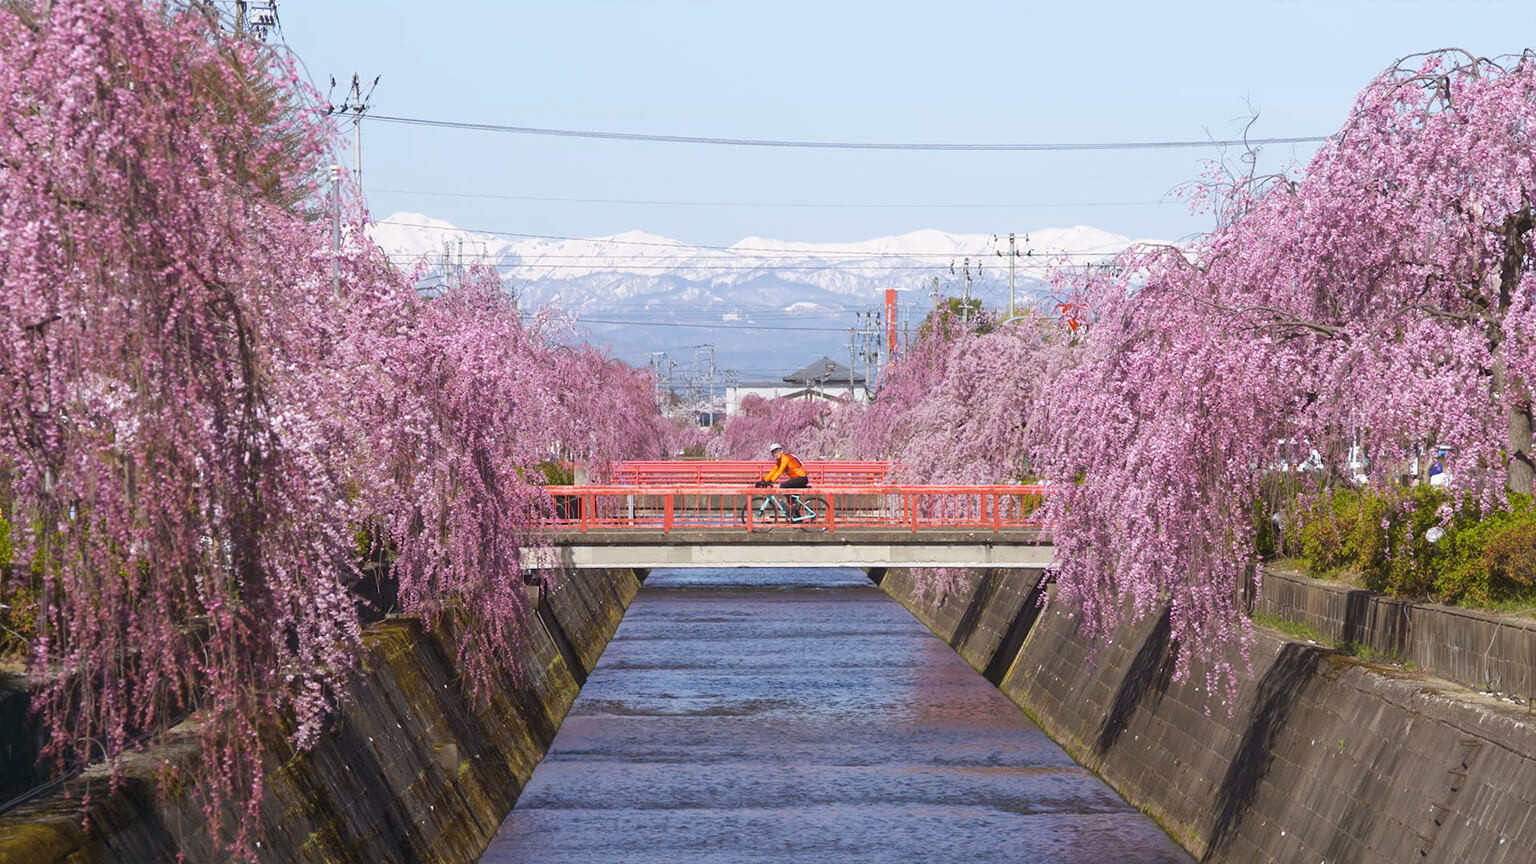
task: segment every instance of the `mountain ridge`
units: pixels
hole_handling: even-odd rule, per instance
[[[526,310],[555,305],[584,323],[585,335],[629,362],[644,362],[650,354],[692,340],[717,345],[722,365],[763,369],[797,369],[803,356],[847,356],[851,328],[864,326],[856,313],[882,309],[885,289],[897,289],[901,325],[915,327],[936,297],[969,294],[996,308],[1007,304],[1007,235],[957,234],[931,228],[857,241],[789,241],[750,236],[726,246],[691,244],[638,229],[593,239],[475,231],[424,214],[397,212],[370,225],[369,234],[401,269],[421,268],[425,287],[449,281],[460,263],[484,262],[498,271]],[[1045,290],[1041,278],[1051,262],[1093,263],[1138,241],[1088,225],[1018,233],[1017,292],[1021,302]]]

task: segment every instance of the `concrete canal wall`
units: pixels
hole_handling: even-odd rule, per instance
[[[1329,640],[1363,646],[1384,657],[1476,689],[1509,694],[1528,704],[1536,697],[1536,620],[1435,604],[1407,602],[1349,586],[1315,580],[1297,572],[1272,569],[1267,571],[1253,610],[1290,621],[1307,624]]]
[[[635,572],[627,570],[573,572],[545,596],[522,649],[526,680],[504,682],[483,706],[469,699],[455,668],[452,638],[442,629],[426,631],[413,619],[388,619],[369,628],[364,678],[333,730],[311,752],[289,755],[267,778],[261,858],[266,861],[384,862],[474,862],[494,834],[546,750],[576,694],[639,588]],[[155,793],[155,767],[164,757],[180,763],[195,758],[191,745],[170,745],[128,758],[125,784],[115,793],[98,792],[85,829],[79,801],[49,795],[0,816],[0,864],[106,861],[216,860],[200,809],[186,794],[161,803]]]
[[[971,571],[946,590],[925,591],[910,571],[884,573],[880,585],[1026,711],[1078,760],[1101,775],[1133,804],[1156,816],[1179,842],[1205,862],[1528,862],[1536,858],[1536,719],[1527,708],[1416,670],[1367,664],[1329,649],[1262,632],[1252,656],[1253,675],[1244,680],[1232,711],[1202,690],[1203,668],[1181,683],[1173,681],[1166,618],[1123,627],[1108,641],[1093,647],[1077,635],[1068,608],[1034,606],[1038,575],[1025,571]],[[1368,598],[1302,598],[1309,585],[1277,579],[1255,605],[1297,610],[1340,604],[1340,622],[1371,620]],[[1438,619],[1437,626],[1416,628],[1429,644],[1412,643],[1413,627],[1403,631],[1401,656],[1447,656],[1465,654],[1442,647],[1474,637],[1447,634],[1452,626]]]

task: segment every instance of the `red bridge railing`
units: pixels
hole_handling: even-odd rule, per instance
[[[771,463],[767,458],[757,461],[631,461],[612,463],[614,485],[633,486],[732,486],[736,487],[749,486],[768,471]],[[890,478],[892,463],[879,461],[805,461],[804,465],[813,486],[863,486],[885,484]]]
[[[1038,513],[1046,488],[1020,485],[960,486],[883,485],[820,487],[813,483],[812,488],[796,490],[688,485],[652,487],[618,486],[548,486],[555,503],[553,527],[568,531],[616,530],[660,531],[711,529],[738,531],[788,530],[825,531],[878,528],[916,531],[934,528],[1000,530],[1042,526]],[[772,494],[789,508],[791,494],[808,503],[816,517],[799,521],[788,519],[772,505],[762,506],[763,496]]]

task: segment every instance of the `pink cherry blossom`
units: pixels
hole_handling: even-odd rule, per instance
[[[359,242],[365,215],[355,201],[340,201],[348,240],[332,250],[328,169],[336,141],[293,69],[257,44],[228,37],[204,8],[115,0],[0,4],[0,105],[0,413],[0,494],[14,549],[0,583],[0,600],[38,595],[38,627],[27,648],[49,755],[68,765],[108,759],[190,715],[205,747],[194,777],[213,830],[235,855],[250,856],[272,741],[286,733],[299,748],[313,744],[353,682],[363,644],[358,594],[360,551],[389,563],[400,610],[436,620],[448,613],[471,688],[514,673],[528,618],[524,552],[540,543],[549,500],[536,480],[541,462],[656,457],[663,441],[647,377],[586,347],[563,347],[540,318],[526,325],[491,274],[480,273],[438,300],[422,299],[377,250]]]

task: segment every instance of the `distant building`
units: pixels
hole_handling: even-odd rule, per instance
[[[810,364],[787,375],[777,381],[741,382],[727,386],[725,411],[727,416],[739,414],[742,400],[753,395],[766,399],[781,398],[797,398],[813,400],[846,401],[850,399],[862,402],[868,399],[867,382],[862,374],[854,372],[850,381],[849,367],[824,356]]]

